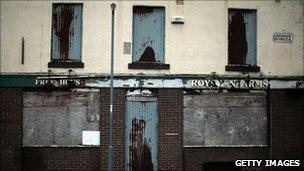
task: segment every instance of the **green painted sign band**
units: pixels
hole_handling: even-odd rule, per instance
[[[4,75],[6,76],[1,75],[0,78],[0,87],[33,87],[35,86],[35,82],[37,77],[35,76],[14,75]]]
[[[178,75],[149,76],[141,75],[141,76],[135,75],[118,75],[114,77],[114,87],[133,88],[201,88],[205,89],[214,88],[231,88],[240,89],[244,88],[255,89],[265,89],[269,86],[270,89],[283,89],[290,88],[295,89],[304,88],[304,77],[300,76],[296,77],[280,77],[276,78],[260,77],[238,77],[229,75],[217,76],[208,76],[192,75],[193,76]],[[98,88],[106,87],[110,87],[109,77],[107,75],[91,77],[83,75],[84,76],[52,75],[0,75],[0,87],[44,87],[50,85],[53,87],[100,87]]]

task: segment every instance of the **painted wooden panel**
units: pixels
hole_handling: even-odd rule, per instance
[[[157,131],[157,103],[155,98],[151,98],[147,97],[144,101],[142,98],[137,101],[133,99],[127,100],[126,107],[126,140],[126,170],[157,170],[157,140],[158,136]]]
[[[64,60],[81,61],[82,45],[82,4],[54,4],[53,7],[52,30],[52,59],[59,60]]]
[[[229,10],[228,21],[229,27],[229,31],[228,35],[229,39],[229,64],[246,64],[255,65],[256,63],[256,43],[257,45],[256,38],[256,12],[257,11],[253,10],[230,9]]]
[[[159,7],[138,7],[133,7],[133,52],[133,57],[132,62],[165,62],[164,56],[165,54],[165,8]]]
[[[184,146],[225,146],[234,145],[238,146],[259,145],[266,145],[267,126],[266,103],[266,96],[264,92],[246,93],[213,93],[204,93],[201,95],[184,95]]]
[[[256,11],[252,10],[249,12],[244,12],[243,15],[245,21],[246,27],[246,35],[248,47],[248,50],[246,58],[246,64],[256,64],[256,43],[257,45],[256,38]]]

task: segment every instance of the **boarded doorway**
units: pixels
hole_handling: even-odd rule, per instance
[[[149,171],[150,170],[157,170],[157,97],[128,97],[126,104],[126,120],[125,124],[126,140],[126,170],[134,171],[141,170]]]

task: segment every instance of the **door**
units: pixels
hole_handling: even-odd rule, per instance
[[[157,170],[157,101],[156,97],[128,97],[126,104],[126,120],[125,124],[126,146],[126,170],[138,171],[143,170],[148,171],[153,170]]]

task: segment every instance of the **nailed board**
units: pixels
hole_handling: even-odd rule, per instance
[[[158,139],[157,130],[157,125],[158,121],[157,112],[157,99],[154,97],[128,97],[126,104],[125,139],[126,144],[125,151],[126,163],[125,170],[157,170],[158,161],[157,160]]]
[[[195,146],[199,147],[210,146],[255,146],[266,145],[267,127],[266,102],[266,96],[264,92],[246,93],[237,93],[204,93],[201,95],[184,95],[184,146]]]
[[[24,92],[23,125],[23,146],[65,146],[82,145],[82,131],[99,131],[99,109],[100,101],[99,92],[81,92],[59,91],[46,92],[36,91],[29,92]]]

